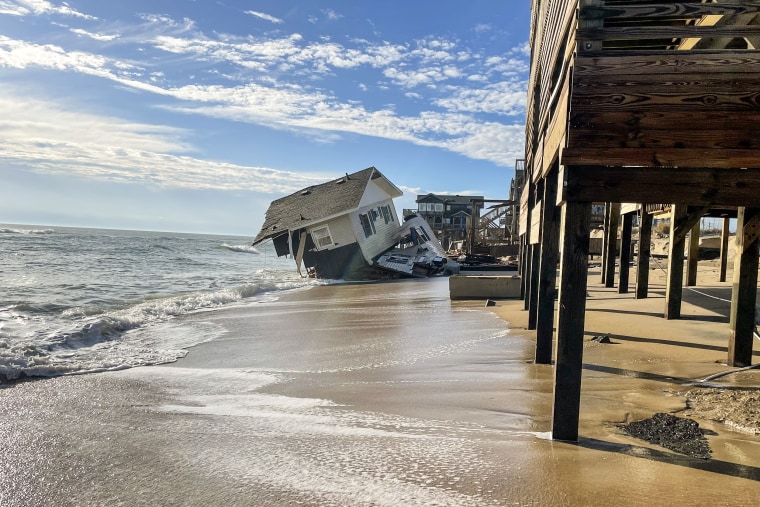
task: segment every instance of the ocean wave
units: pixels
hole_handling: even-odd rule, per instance
[[[251,246],[247,245],[231,245],[226,243],[222,243],[221,247],[231,251],[236,252],[255,254],[260,254],[260,252],[255,248]]]
[[[37,234],[42,235],[53,234],[56,232],[51,229],[27,229],[5,228],[0,228],[0,234]]]
[[[207,340],[214,334],[202,333],[184,338],[180,345],[173,333],[159,334],[153,345],[131,343],[127,337],[133,331],[162,325],[180,316],[244,302],[255,297],[275,296],[280,291],[307,287],[322,283],[314,280],[293,279],[284,281],[281,279],[254,283],[210,292],[197,292],[144,300],[125,308],[98,312],[91,309],[69,308],[60,315],[72,324],[70,331],[50,333],[42,339],[38,336],[18,337],[0,337],[0,378],[8,381],[26,377],[43,377],[127,368],[133,366],[157,364],[174,361],[186,354],[185,348]]]

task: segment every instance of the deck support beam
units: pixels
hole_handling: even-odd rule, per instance
[[[730,230],[730,217],[724,217],[723,220],[721,234],[720,263],[719,282],[726,282],[727,272],[727,264]]]
[[[700,207],[690,208],[684,204],[673,204],[671,208],[671,224],[666,293],[666,306],[664,316],[667,320],[679,319],[681,315],[681,307],[683,288],[685,240],[687,234],[710,207]]]
[[[753,335],[755,328],[756,297],[758,276],[758,260],[760,252],[760,208],[748,208],[740,207],[738,211],[735,262],[733,277],[733,286],[730,316],[730,337],[728,351],[728,365],[742,367],[750,365],[752,357]]]
[[[649,268],[651,253],[651,234],[653,218],[651,214],[646,212],[646,203],[641,203],[641,215],[639,229],[639,239],[636,276],[636,288],[635,299],[643,299],[648,297],[649,272]]]
[[[606,259],[604,285],[609,288],[614,287],[615,275],[615,260],[617,252],[617,241],[618,225],[620,217],[621,203],[610,203],[610,213],[608,225],[604,232],[604,255]]]
[[[605,205],[604,217],[603,226],[603,234],[600,259],[601,257],[601,283],[605,285],[607,272],[606,267],[607,263],[606,246],[607,231],[609,231],[609,227],[611,208],[611,203],[607,202]]]
[[[697,286],[697,277],[699,249],[700,229],[700,221],[697,221],[695,225],[692,227],[690,235],[687,268],[687,279],[686,286]]]
[[[530,277],[529,282],[530,288],[528,306],[528,330],[535,330],[537,323],[537,314],[539,291],[539,280],[540,268],[541,246],[539,243],[530,245],[531,250],[530,267]]]
[[[620,254],[619,281],[618,293],[627,295],[629,287],[631,248],[632,226],[633,213],[627,213],[623,215],[622,224]]]
[[[554,168],[544,181],[543,206],[543,212],[541,222],[542,233],[538,299],[536,327],[536,341],[535,362],[539,364],[551,364],[552,352],[554,325],[554,312],[556,293],[557,264],[559,259],[559,244],[560,210],[556,203],[558,179],[558,170]]]
[[[578,441],[582,366],[583,341],[585,318],[591,208],[591,202],[567,202],[562,206],[561,223],[561,252],[558,311],[557,316],[557,353],[555,371],[552,434],[554,440]]]

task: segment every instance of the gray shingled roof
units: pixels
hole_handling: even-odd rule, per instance
[[[273,201],[267,210],[262,228],[254,240],[253,245],[280,235],[291,229],[296,229],[302,224],[308,224],[321,219],[350,211],[358,207],[370,179],[384,177],[378,170],[372,167],[365,169],[325,183],[308,187],[300,190],[288,196]]]

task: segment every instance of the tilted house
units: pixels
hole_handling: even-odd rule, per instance
[[[556,346],[553,437],[577,441],[591,203],[670,203],[672,230],[665,318],[679,318],[683,268],[684,238],[700,217],[717,208],[738,216],[737,251],[727,362],[739,366],[751,363],[760,229],[760,50],[760,2],[755,0],[669,1],[625,0],[532,0],[531,67],[526,124],[526,183],[522,206],[531,216],[522,218],[524,276],[529,323],[537,330],[536,362],[551,363],[553,328],[556,321]],[[558,310],[554,321],[556,265],[560,263]]]
[[[278,256],[292,255],[300,272],[302,262],[310,276],[332,279],[361,278],[362,271],[370,266],[373,260],[394,243],[399,225],[396,211],[392,200],[404,193],[373,167],[365,169],[325,183],[308,187],[285,197],[273,201],[267,211],[262,229],[254,240],[253,246],[272,238]]]

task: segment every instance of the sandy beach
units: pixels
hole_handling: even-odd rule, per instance
[[[649,299],[640,300],[600,286],[598,268],[590,270],[579,443],[550,441],[552,366],[532,364],[535,335],[525,329],[527,317],[522,301],[504,300],[486,308],[482,301],[449,301],[447,279],[327,286],[292,293],[278,301],[190,315],[158,331],[167,333],[206,329],[221,337],[191,348],[187,356],[173,364],[21,383],[0,389],[0,503],[4,506],[49,505],[450,505],[455,506],[522,505],[755,505],[760,481],[760,435],[751,433],[752,399],[747,398],[719,417],[704,394],[688,395],[694,391],[756,397],[760,371],[752,370],[719,378],[706,389],[694,382],[725,369],[729,283],[716,283],[717,263],[700,264],[699,293],[685,290],[681,321],[664,321],[664,277],[654,267]],[[692,458],[634,438],[622,431],[620,424],[650,417],[658,411],[695,419],[707,432],[711,459]],[[608,334],[611,344],[590,340]]]

